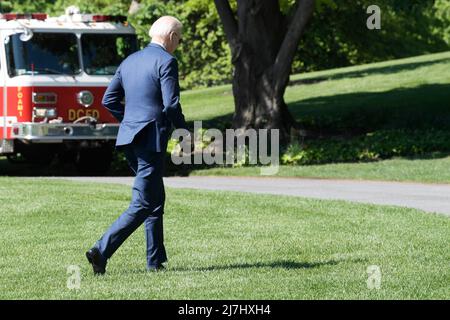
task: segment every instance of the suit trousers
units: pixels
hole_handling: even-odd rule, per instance
[[[99,250],[106,262],[129,236],[143,223],[145,227],[147,254],[147,268],[154,268],[167,261],[166,251],[164,246],[163,223],[163,218],[165,198],[165,193],[163,181],[164,161],[164,152],[149,152],[146,146],[144,134],[138,134],[131,144],[122,147],[128,162],[131,168],[136,175],[132,191],[132,198],[129,206],[110,227],[95,245]]]

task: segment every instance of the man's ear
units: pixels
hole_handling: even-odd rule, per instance
[[[170,41],[173,42],[174,40],[175,32],[173,31],[171,31],[169,37]]]

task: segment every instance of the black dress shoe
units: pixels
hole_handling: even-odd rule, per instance
[[[105,270],[106,266],[106,262],[97,248],[93,248],[86,252],[86,256],[90,264],[92,264],[94,274],[103,274],[107,271]]]

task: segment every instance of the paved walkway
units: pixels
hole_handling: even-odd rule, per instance
[[[246,192],[266,194],[285,195],[324,199],[335,199],[366,203],[398,206],[415,208],[430,212],[440,213],[450,216],[450,184],[429,184],[373,181],[313,179],[285,178],[232,177],[169,177],[164,179],[167,187]],[[54,179],[111,183],[132,185],[133,177],[58,177]]]

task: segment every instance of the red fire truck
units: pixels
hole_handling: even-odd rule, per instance
[[[0,16],[0,155],[6,156],[12,161],[19,158],[31,162],[44,164],[50,162],[57,156],[65,161],[74,160],[80,172],[106,172],[110,164],[118,127],[118,123],[101,104],[104,92],[121,61],[128,55],[137,50],[135,30],[122,17],[87,14],[80,14],[78,9],[71,7],[63,16],[51,17],[41,13],[27,14],[7,13]]]

